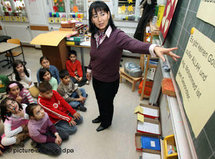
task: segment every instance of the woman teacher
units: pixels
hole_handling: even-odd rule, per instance
[[[119,29],[117,29],[113,22],[109,8],[104,2],[100,1],[95,1],[90,5],[89,12],[89,30],[91,33],[91,39],[90,62],[87,71],[87,79],[90,80],[92,76],[93,87],[95,92],[99,110],[99,116],[91,121],[94,123],[101,123],[99,127],[95,130],[101,131],[111,126],[112,122],[114,108],[113,104],[114,98],[118,90],[119,84],[119,72],[120,60],[122,55],[123,49],[128,50],[132,52],[137,53],[151,54],[151,56],[156,56],[160,57],[165,62],[164,54],[171,56],[175,60],[180,57],[173,53],[172,51],[178,48],[163,48],[156,45],[142,42],[135,39],[131,38]]]

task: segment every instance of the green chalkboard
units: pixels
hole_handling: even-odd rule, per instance
[[[200,0],[178,0],[177,8],[176,9],[166,40],[164,46],[167,47],[173,47],[178,46],[178,50],[174,53],[181,56],[182,57],[186,48],[187,43],[190,36],[190,31],[192,27],[196,28],[205,35],[213,41],[215,42],[215,28],[214,26],[209,24],[198,18],[196,16],[200,2]],[[199,159],[215,159],[215,113],[213,113],[209,120],[201,132],[198,137],[195,138],[192,129],[190,125],[189,126],[191,134],[196,151],[197,155]],[[179,67],[181,62],[180,60],[176,62],[171,59],[169,59],[169,60],[174,76],[176,76]],[[189,122],[189,121],[188,119],[188,124],[191,124]]]

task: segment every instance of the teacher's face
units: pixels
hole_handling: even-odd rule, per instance
[[[93,14],[91,21],[92,19],[92,23],[95,24],[95,25],[99,30],[103,32],[106,28],[108,24],[110,16],[110,15],[109,11],[108,13],[102,10],[95,12],[95,10],[92,10],[92,16]]]

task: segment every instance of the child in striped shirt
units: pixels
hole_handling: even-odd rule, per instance
[[[1,117],[2,120],[4,125],[4,133],[2,136],[1,144],[4,146],[8,146],[16,144],[21,144],[23,140],[25,140],[28,136],[28,132],[27,125],[29,117],[28,116],[25,111],[25,110],[27,106],[26,104],[21,104],[16,101],[12,98],[6,97],[1,103],[0,107]]]
[[[8,95],[8,97],[10,97],[14,99],[21,104],[24,104],[22,103],[29,105],[27,104],[34,103],[35,103],[33,99],[33,98],[30,93],[27,89],[23,87],[23,85],[16,81],[11,81],[10,83],[9,81],[8,87],[7,85],[6,91]]]

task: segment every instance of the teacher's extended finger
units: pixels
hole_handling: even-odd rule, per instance
[[[165,61],[165,59],[163,55],[158,56],[161,58],[164,63]]]
[[[177,50],[179,48],[175,47],[173,48],[168,48],[169,51]]]

